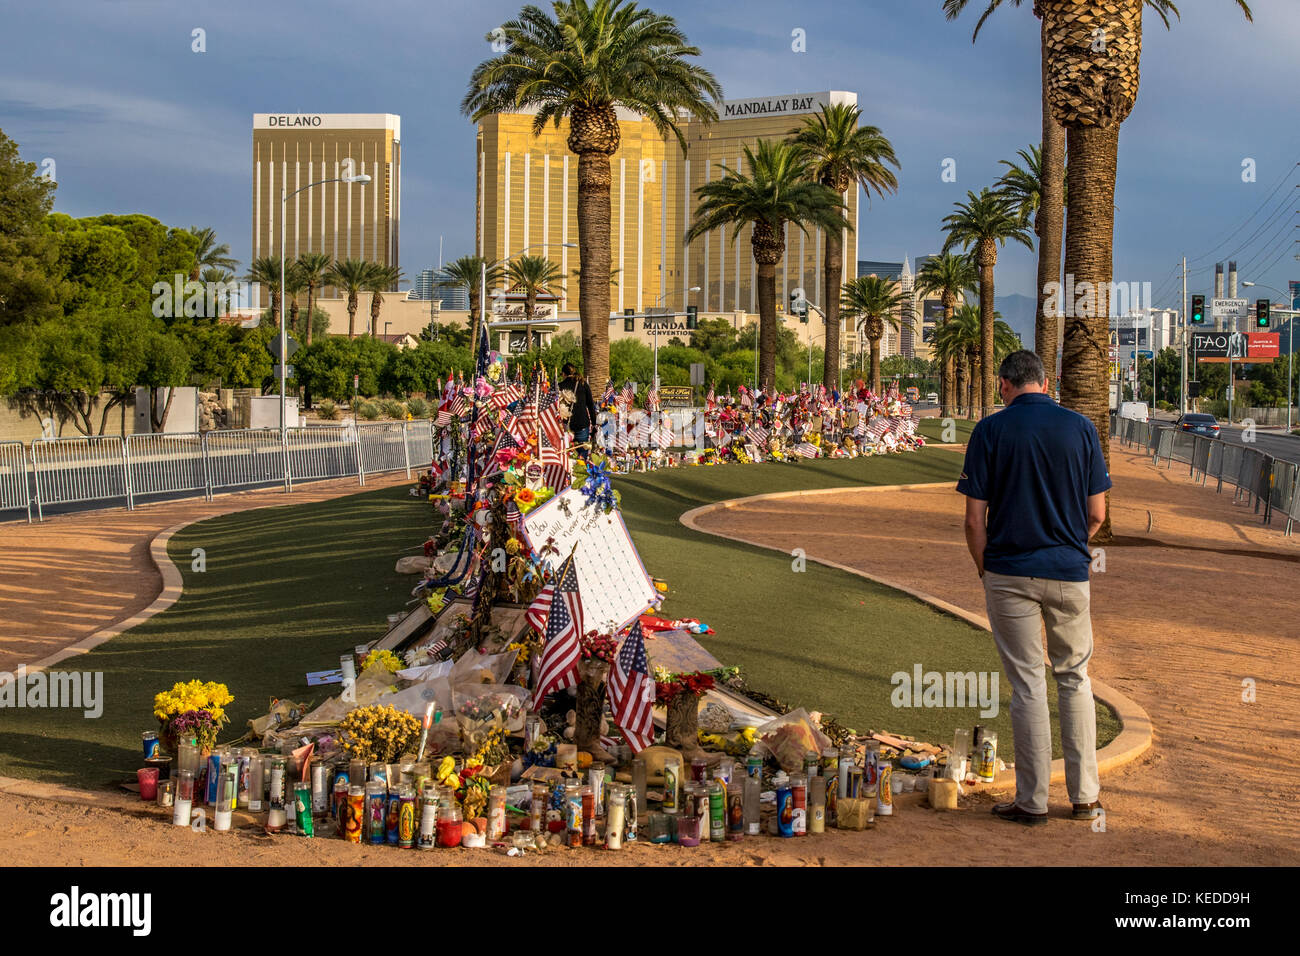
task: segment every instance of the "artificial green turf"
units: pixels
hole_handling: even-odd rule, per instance
[[[173,537],[168,551],[184,575],[184,592],[174,607],[76,660],[77,669],[104,672],[105,712],[95,721],[66,710],[8,710],[0,719],[0,774],[100,787],[132,776],[140,763],[139,732],[155,728],[151,697],[176,681],[197,678],[226,682],[235,696],[227,737],[237,736],[248,719],[265,713],[272,697],[322,700],[326,692],[306,687],[305,673],[337,667],[338,654],[385,631],[385,616],[405,609],[415,578],[394,573],[396,558],[416,552],[433,527],[432,510],[400,486],[327,501],[237,513],[193,524]],[[1010,760],[1009,687],[1002,679],[999,717],[985,720],[973,708],[958,712],[891,708],[889,675],[919,663],[927,670],[998,670],[989,635],[897,592],[810,562],[803,573],[792,572],[791,557],[688,531],[677,518],[699,504],[760,493],[809,488],[954,480],[961,457],[934,446],[919,453],[854,460],[676,469],[616,478],[626,520],[650,572],[670,582],[663,614],[697,617],[716,628],[700,642],[726,664],[740,664],[753,686],[796,704],[830,713],[859,730],[886,729],[947,742],[955,725],[983,723],[998,732],[1003,751]],[[1098,707],[1100,744],[1119,730],[1108,709]],[[192,570],[193,548],[205,549],[206,571]]]

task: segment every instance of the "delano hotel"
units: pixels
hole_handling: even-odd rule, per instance
[[[675,138],[663,139],[651,123],[620,108],[621,147],[611,158],[612,309],[644,311],[659,302],[677,311],[692,303],[703,313],[757,312],[756,278],[747,225],[733,244],[730,230],[720,229],[687,246],[682,240],[696,209],[695,188],[721,177],[721,169],[744,169],[743,147],[763,138],[783,138],[823,104],[856,103],[855,92],[821,92],[725,101],[714,124],[686,123],[682,128],[689,147],[684,156]],[[567,121],[533,136],[531,113],[494,114],[480,122],[477,133],[478,253],[494,261],[533,245],[530,254],[544,254],[560,265],[565,285],[557,289],[560,311],[576,310],[578,254],[561,244],[577,241],[577,157],[566,149]],[[785,260],[776,273],[778,307],[787,302],[789,291],[802,285],[814,305],[825,306],[819,263],[824,237],[789,226]],[[852,277],[857,259],[856,229],[844,236],[845,279]],[[856,185],[845,195],[850,223],[857,223],[858,193]],[[703,291],[687,296],[694,285]]]
[[[314,182],[358,174],[370,175],[369,185],[329,183],[304,190],[288,200],[286,215],[286,252],[290,260],[305,252],[322,252],[337,260],[355,258],[391,265],[399,265],[400,188],[400,117],[392,114],[253,114],[252,257],[280,255],[281,188],[287,187],[288,193]]]

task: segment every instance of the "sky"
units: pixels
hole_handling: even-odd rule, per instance
[[[244,0],[48,0],[8,7],[0,43],[0,126],[29,162],[54,163],[57,210],[73,216],[141,212],[176,226],[212,226],[244,266],[250,250],[252,113],[393,112],[403,117],[402,267],[408,277],[437,264],[440,237],[446,261],[472,251],[474,214],[474,127],[458,110],[472,67],[493,53],[484,35],[519,12],[519,1],[248,2]],[[901,161],[899,192],[862,202],[858,255],[864,259],[896,260],[935,252],[942,243],[941,220],[966,193],[994,183],[1009,158],[1041,137],[1039,31],[1029,2],[997,10],[973,45],[970,37],[982,0],[956,22],[944,21],[940,0],[742,0],[652,0],[647,6],[674,17],[730,99],[832,89],[857,91],[865,122],[881,127]],[[1189,257],[1189,292],[1210,291],[1215,261],[1236,257],[1242,278],[1283,289],[1300,275],[1300,125],[1296,121],[1300,0],[1252,0],[1256,23],[1248,25],[1232,0],[1180,0],[1183,17],[1168,33],[1154,16],[1146,15],[1140,93],[1121,135],[1115,230],[1114,281],[1150,282],[1156,306],[1177,307],[1179,257]],[[1035,292],[1034,253],[1008,246],[996,269],[998,294]],[[956,182],[944,182],[941,174],[946,160],[955,160]],[[206,52],[192,51],[194,29],[205,31]],[[796,30],[803,31],[805,52],[793,50]]]

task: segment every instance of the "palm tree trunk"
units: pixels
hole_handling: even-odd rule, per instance
[[[271,303],[273,324],[278,332],[281,319],[281,297],[279,292],[273,290],[271,296]]]
[[[994,364],[995,291],[994,284],[994,267],[996,260],[996,247],[991,240],[981,240],[984,247],[980,252],[980,362],[981,366],[980,385],[980,408],[979,417],[983,418],[992,413],[995,401]]]
[[[839,384],[840,348],[839,291],[843,283],[842,236],[838,229],[827,229],[825,233],[825,250],[823,268],[824,307],[825,317],[823,383],[828,391],[837,389]]]
[[[355,319],[358,306],[358,302],[356,293],[349,293],[347,308],[349,316],[349,339],[355,338]]]
[[[969,381],[969,403],[968,407],[969,415],[972,419],[977,419],[981,416],[977,410],[982,400],[982,364],[979,348],[968,352],[968,363],[970,368]]]
[[[526,294],[525,311],[526,333],[526,341],[527,351],[531,351],[533,344],[533,327],[531,324],[536,303],[536,293],[531,290]]]
[[[1035,350],[1044,364],[1048,393],[1052,394],[1054,389],[1059,331],[1057,313],[1047,314],[1047,285],[1059,282],[1061,273],[1062,241],[1064,210],[1065,130],[1054,119],[1046,92],[1047,18],[1043,18],[1042,29],[1044,57],[1043,73],[1044,85],[1042,128],[1042,194],[1035,222],[1038,244],[1038,306],[1035,329]]]
[[[965,400],[967,395],[968,379],[964,355],[959,355],[949,358],[948,363],[955,365],[955,391],[952,395],[957,414],[960,415],[964,413]]]
[[[870,358],[869,363],[870,389],[878,398],[881,394],[881,383],[880,360],[881,338],[870,338]]]
[[[469,294],[470,314],[470,328],[471,334],[469,342],[470,353],[472,361],[476,362],[477,351],[476,346],[480,316],[480,292],[479,287],[476,283],[471,289]]]
[[[312,340],[312,321],[314,302],[314,286],[309,283],[307,291],[307,317],[305,337],[305,344],[310,347]]]
[[[775,375],[777,333],[775,280],[776,276],[776,267],[774,263],[757,262],[756,267],[759,316],[759,386],[770,394],[774,386]]]
[[[954,356],[950,353],[943,357],[941,379],[941,416],[946,418],[954,416],[955,367]],[[947,325],[952,319],[956,302],[949,296],[945,294],[942,298],[943,312],[943,324]]]
[[[1109,470],[1108,428],[1109,424],[1108,384],[1109,286],[1113,276],[1113,223],[1119,123],[1108,126],[1080,126],[1067,129],[1069,214],[1065,239],[1064,273],[1075,276],[1075,283],[1090,282],[1095,292],[1093,315],[1079,315],[1077,309],[1067,310],[1063,351],[1062,404],[1090,419],[1097,429]],[[1111,526],[1108,506],[1106,518],[1093,540],[1101,544],[1111,540]]]
[[[602,383],[608,378],[611,250],[610,243],[611,217],[611,172],[609,155],[603,152],[584,152],[579,154],[577,175],[578,179],[577,214],[580,265],[579,286],[579,310],[581,319],[584,371],[588,382]]]

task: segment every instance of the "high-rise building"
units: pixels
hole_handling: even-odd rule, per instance
[[[306,252],[322,252],[337,260],[352,258],[398,266],[401,180],[400,117],[392,114],[309,114],[254,114],[252,153],[252,257],[279,256],[281,227],[286,229],[286,255],[290,260]],[[304,190],[308,184],[362,174],[370,176],[369,184],[329,182]],[[282,189],[290,194],[282,223]]]
[[[855,92],[824,92],[725,101],[714,124],[688,122],[681,126],[689,148],[684,156],[675,138],[664,139],[650,122],[619,108],[620,148],[611,158],[611,310],[617,313],[629,308],[642,312],[658,303],[680,310],[689,302],[704,312],[757,312],[756,271],[749,240],[751,227],[717,230],[688,245],[683,241],[698,206],[694,190],[729,170],[744,169],[743,147],[763,138],[783,138],[824,104],[857,103]],[[491,115],[479,124],[477,135],[477,253],[495,261],[529,247],[530,254],[547,256],[558,264],[564,277],[556,286],[561,311],[577,309],[577,250],[562,246],[577,241],[577,157],[567,150],[568,122],[532,134],[533,114],[512,113]],[[801,286],[813,304],[823,306],[826,297],[819,265],[825,239],[819,230],[804,234],[797,226],[787,227],[785,256],[777,271],[777,303],[787,303],[790,290]],[[845,278],[851,277],[857,254],[857,228],[843,231]],[[846,192],[847,220],[857,226],[858,191],[855,186]]]
[[[442,271],[430,268],[421,271],[413,282],[413,287],[407,298],[414,300],[426,301],[437,300],[443,309],[454,310],[469,310],[469,289],[462,285],[450,286],[442,284],[446,274]]]

